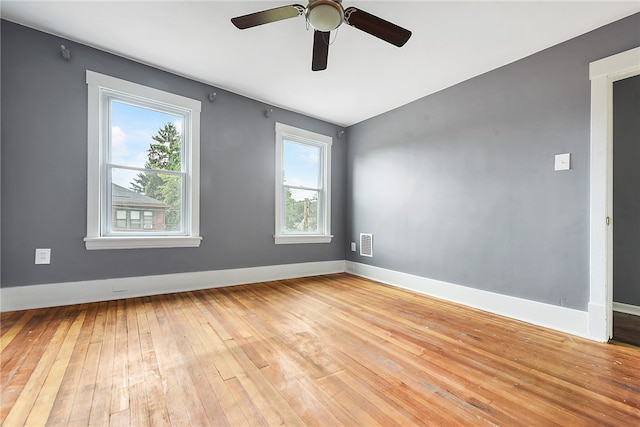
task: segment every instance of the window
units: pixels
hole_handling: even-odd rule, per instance
[[[145,211],[144,214],[144,228],[145,230],[149,230],[153,229],[153,212],[151,211]]]
[[[123,229],[127,228],[127,211],[123,210],[117,210],[116,220],[116,224],[115,227],[118,228]]]
[[[199,150],[200,102],[184,97],[93,72],[87,70],[88,98],[88,211],[86,249],[112,249],[166,247],[196,247],[200,245],[199,226]]]
[[[276,223],[275,244],[312,243],[327,243],[331,241],[330,216],[330,166],[332,138],[327,136],[300,129],[276,122]]]

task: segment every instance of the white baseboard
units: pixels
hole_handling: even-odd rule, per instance
[[[47,284],[0,288],[0,308],[1,312],[112,300],[212,288],[293,278],[345,272],[345,260],[316,262],[245,268],[148,276]]]
[[[590,339],[588,328],[588,312],[523,299],[471,288],[431,279],[349,261],[346,261],[346,271],[352,274],[416,292],[512,318],[536,325]]]
[[[616,311],[624,313],[633,315],[640,316],[640,306],[631,305],[623,303],[615,302],[613,302],[613,310]]]
[[[111,279],[34,285],[17,287],[0,288],[0,312],[103,301],[161,294],[238,285],[268,281],[345,272],[409,290],[556,330],[587,338],[600,340],[589,333],[589,320],[587,312],[522,299],[435,280],[349,261],[334,261],[303,263],[246,268]]]
[[[607,305],[603,303],[589,302],[588,307],[588,324],[589,338],[599,342],[607,342],[610,337],[610,333],[608,319],[610,320],[611,314],[608,312]]]

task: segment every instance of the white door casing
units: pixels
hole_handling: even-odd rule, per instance
[[[613,254],[612,250],[613,232],[613,89],[613,82],[640,74],[640,46],[639,47],[590,63],[591,99],[590,183],[590,299],[588,308],[589,322],[589,336],[595,340],[605,342],[612,337],[613,325],[612,321],[613,305]]]

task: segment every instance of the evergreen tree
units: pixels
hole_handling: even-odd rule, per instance
[[[148,159],[145,165],[146,169],[175,171],[179,171],[181,167],[181,144],[179,132],[173,123],[167,122],[152,139],[156,142],[150,144],[148,151]],[[163,200],[162,198],[164,181],[160,175],[140,172],[131,185],[131,189],[137,192],[159,200]]]
[[[163,174],[156,172],[140,172],[130,185],[132,190],[163,202],[171,206],[165,214],[166,230],[174,230],[179,228],[181,222],[182,202],[181,180],[178,176]],[[181,140],[179,132],[173,123],[168,122],[152,137],[153,141],[149,146],[145,168],[158,171],[181,171]]]

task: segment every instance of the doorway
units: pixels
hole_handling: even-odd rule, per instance
[[[640,47],[639,47],[590,63],[589,75],[591,84],[591,134],[590,157],[590,249],[589,253],[590,269],[590,295],[588,307],[588,335],[593,339],[604,342],[612,338],[613,334],[613,164],[613,83],[640,74]]]
[[[640,256],[640,175],[640,125],[640,74],[613,82],[613,210],[615,221],[613,225],[613,283],[613,340],[640,346],[640,264],[638,260]]]

